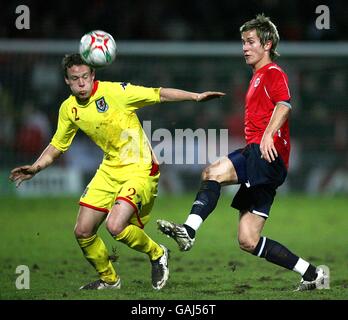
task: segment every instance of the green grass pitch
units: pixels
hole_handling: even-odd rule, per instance
[[[317,265],[327,265],[330,269],[331,278],[329,290],[318,290],[311,292],[293,292],[301,279],[298,274],[273,265],[264,260],[243,252],[239,249],[236,236],[238,215],[230,206],[231,195],[223,194],[215,211],[208,219],[198,233],[196,243],[192,250],[184,253],[179,251],[175,242],[156,230],[155,219],[162,218],[178,222],[183,222],[194,198],[194,194],[182,196],[159,196],[152,212],[152,217],[145,229],[154,240],[164,244],[171,250],[170,269],[170,277],[167,285],[162,291],[154,291],[151,286],[150,275],[151,269],[147,256],[131,250],[124,245],[113,240],[102,225],[99,232],[111,253],[119,257],[114,264],[122,280],[122,290],[86,291],[78,291],[80,286],[97,279],[95,272],[84,258],[74,238],[73,231],[78,207],[76,198],[23,199],[19,198],[1,198],[0,221],[0,300],[28,299],[33,300],[140,300],[144,299],[163,300],[177,300],[181,299],[194,300],[308,300],[342,300],[348,298],[348,236],[348,201],[346,197],[309,197],[298,195],[285,196],[280,194],[276,199],[263,234],[278,241],[303,258]],[[15,285],[18,275],[15,268],[19,265],[28,265],[30,272],[30,289],[17,289]]]

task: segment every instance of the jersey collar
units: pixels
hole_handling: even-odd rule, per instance
[[[100,81],[94,81],[93,88],[91,93],[91,97],[94,95],[98,88],[99,82]]]
[[[271,63],[268,63],[256,71],[255,74],[262,72],[267,69],[272,65],[274,65],[274,62],[269,62]]]

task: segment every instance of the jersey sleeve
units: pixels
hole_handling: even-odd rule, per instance
[[[78,128],[69,118],[66,107],[65,107],[63,103],[59,111],[58,122],[57,129],[50,143],[52,145],[56,148],[62,152],[65,152],[70,146],[74,137],[75,136],[78,129]]]
[[[156,88],[140,86],[127,83],[120,83],[124,96],[125,100],[124,100],[127,110],[134,111],[142,107],[155,104],[160,102],[160,88]]]
[[[289,103],[291,98],[290,92],[288,84],[288,79],[285,73],[276,68],[268,70],[267,79],[265,85],[269,97],[274,105],[279,102],[282,101]]]

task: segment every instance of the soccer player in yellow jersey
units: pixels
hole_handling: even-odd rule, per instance
[[[160,173],[158,164],[135,112],[138,108],[162,102],[181,101],[204,101],[223,96],[222,92],[210,92],[196,93],[170,88],[148,88],[123,82],[113,82],[95,81],[95,71],[82,60],[79,54],[72,54],[64,57],[62,64],[65,75],[65,81],[72,93],[60,106],[57,130],[50,143],[34,163],[16,168],[11,171],[10,178],[18,187],[22,181],[30,179],[36,174],[49,166],[63,153],[69,148],[78,129],[80,129],[104,151],[104,158],[95,175],[86,188],[80,199],[80,205],[74,232],[77,241],[85,257],[99,274],[99,279],[80,288],[83,289],[118,289],[121,285],[121,281],[112,264],[104,241],[96,234],[99,227],[105,219],[107,229],[114,239],[123,243],[133,249],[148,255],[152,266],[152,288],[159,290],[165,285],[169,275],[168,260],[168,249],[152,240],[144,231],[144,225],[148,222],[150,212],[157,194],[157,187]]]

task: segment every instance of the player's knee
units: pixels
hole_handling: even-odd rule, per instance
[[[218,174],[212,170],[211,166],[208,166],[208,167],[204,169],[201,175],[201,179],[204,181],[207,180],[211,180],[219,182],[221,182],[221,175]]]
[[[78,225],[76,225],[74,229],[74,234],[77,240],[78,239],[83,239],[91,237],[94,233],[90,228],[88,228]]]
[[[117,236],[119,234],[124,230],[124,226],[121,225],[117,223],[113,222],[109,220],[107,220],[106,223],[106,228],[109,233],[113,236]]]
[[[250,253],[253,253],[259,241],[250,236],[244,235],[240,235],[238,238],[239,246],[241,250],[246,251]]]

